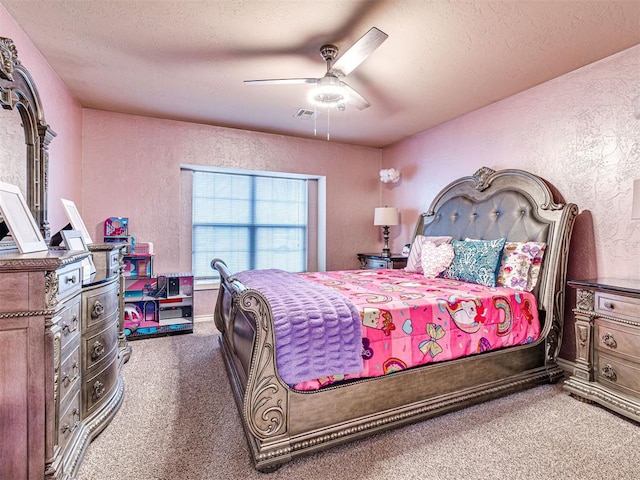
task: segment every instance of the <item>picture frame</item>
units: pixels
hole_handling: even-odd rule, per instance
[[[0,182],[0,212],[12,236],[15,243],[22,254],[49,250],[19,187],[4,182]]]
[[[73,201],[61,198],[62,203],[67,217],[73,229],[81,232],[84,239],[86,245],[92,244],[93,242],[86,226],[83,221],[77,208]]]
[[[83,234],[80,230],[62,230],[61,233],[65,247],[68,251],[89,251]],[[92,275],[96,273],[96,269],[91,254],[82,260],[83,276],[83,281],[87,282],[90,280]]]

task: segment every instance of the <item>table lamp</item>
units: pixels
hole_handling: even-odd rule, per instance
[[[389,234],[389,226],[394,226],[399,224],[399,213],[397,208],[393,207],[379,207],[375,208],[374,217],[374,225],[379,226],[383,226],[384,247],[382,251],[382,256],[390,258],[391,254],[388,244]]]

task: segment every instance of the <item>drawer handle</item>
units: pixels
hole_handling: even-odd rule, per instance
[[[67,423],[62,426],[61,430],[62,434],[64,434],[68,432],[73,432],[78,426],[80,422],[80,414],[78,408],[74,408],[72,415],[73,419],[75,419],[73,426],[71,426]]]
[[[74,313],[72,319],[72,327],[69,326],[66,322],[62,324],[62,332],[63,332],[65,336],[71,333],[76,331],[78,327],[78,318],[77,314]]]
[[[73,365],[72,366],[73,377],[72,377],[68,374],[69,373],[63,372],[62,380],[61,380],[65,387],[72,383],[77,377],[78,379],[79,371],[77,361],[74,361]]]
[[[65,283],[69,283],[74,284],[76,283],[77,279],[75,275],[71,275],[73,276],[66,276],[65,279]]]
[[[617,375],[614,369],[611,365],[607,364],[605,365],[604,365],[601,371],[602,375],[607,378],[611,381],[615,382],[617,379]]]
[[[93,398],[95,399],[99,399],[105,392],[105,387],[103,383],[98,380],[94,383],[93,388]]]
[[[100,301],[95,301],[95,302],[92,309],[91,315],[92,319],[95,319],[101,316],[104,312],[104,307]]]
[[[93,347],[91,351],[91,359],[94,360],[98,359],[99,357],[103,355],[105,349],[103,344],[100,342],[96,340],[93,345]]]
[[[602,336],[602,340],[605,345],[609,347],[614,349],[617,348],[617,343],[614,337],[610,332],[607,332]]]
[[[611,302],[606,301],[605,303],[604,301],[604,306],[605,308],[610,310],[614,310],[614,304]]]

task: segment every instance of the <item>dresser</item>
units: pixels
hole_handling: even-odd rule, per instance
[[[401,269],[406,267],[407,263],[407,257],[395,254],[387,257],[380,254],[366,253],[358,253],[357,255],[362,269]]]
[[[97,268],[96,274],[83,284],[82,261],[90,253],[53,250],[22,255],[12,250],[0,252],[0,420],[0,479],[39,479],[70,480],[74,478],[88,444],[111,420],[121,404],[124,391],[119,369],[128,350],[119,344],[120,324],[119,296],[121,269]],[[114,253],[104,253],[105,258]],[[103,254],[93,254],[96,259]]]
[[[576,289],[575,323],[576,353],[574,372],[564,383],[564,388],[574,396],[582,400],[595,402],[636,421],[640,421],[640,281],[606,278],[568,282],[569,286]]]

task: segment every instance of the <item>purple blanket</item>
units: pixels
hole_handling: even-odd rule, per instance
[[[301,277],[281,270],[270,269],[241,272],[235,275],[246,287],[259,290],[269,302],[273,313],[276,349],[276,358],[278,372],[283,381],[292,386],[300,382],[337,374],[358,373],[363,369],[362,352],[362,330],[359,312],[351,301],[332,290]]]

